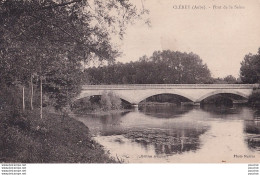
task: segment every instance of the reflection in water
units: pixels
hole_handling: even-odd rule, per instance
[[[168,103],[167,104],[161,105],[143,105],[139,107],[139,110],[147,115],[148,115],[159,118],[169,118],[178,117],[184,114],[189,112],[189,111],[193,109],[193,107],[191,106],[185,106]]]
[[[220,162],[223,160],[231,162],[248,162],[248,160],[238,160],[234,158],[234,154],[242,154],[249,155],[253,154],[256,158],[251,160],[259,160],[260,152],[260,117],[260,113],[255,112],[250,108],[238,106],[234,106],[227,108],[209,105],[205,105],[200,108],[169,106],[159,106],[142,109],[142,112],[138,111],[133,111],[122,115],[117,114],[102,116],[81,116],[76,118],[86,124],[94,135],[96,140],[112,153],[113,156],[118,156],[130,162]],[[162,112],[167,114],[162,117]]]
[[[169,130],[151,129],[139,130],[127,132],[124,136],[140,144],[141,144],[146,150],[148,146],[153,145],[155,149],[156,155],[163,154],[171,155],[175,154],[180,153],[187,151],[193,151],[197,150],[200,146],[199,136],[204,133],[207,129],[206,127],[202,127],[201,129],[189,128],[173,128]]]
[[[223,105],[217,105],[217,106],[213,104],[205,104],[201,106],[201,110],[202,109],[207,112],[218,115],[220,115],[224,116],[228,114],[238,114],[240,113],[242,109],[241,106],[237,105],[231,105],[227,106]]]

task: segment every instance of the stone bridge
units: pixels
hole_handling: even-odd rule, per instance
[[[260,86],[257,84],[123,84],[121,85],[84,85],[80,94],[76,99],[80,99],[86,97],[96,95],[102,95],[102,93],[111,91],[123,100],[127,101],[132,104],[137,104],[149,97],[156,95],[163,94],[173,94],[185,97],[195,104],[199,104],[200,102],[208,97],[218,94],[234,94],[243,97],[247,100],[249,96],[252,92],[254,88],[258,88]]]

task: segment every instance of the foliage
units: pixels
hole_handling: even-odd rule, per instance
[[[95,67],[87,69],[85,72],[85,79],[93,84],[157,84],[155,83],[162,84],[182,84],[186,83],[190,84],[195,83],[212,83],[212,80],[210,72],[206,64],[203,64],[201,60],[198,55],[191,53],[187,54],[187,53],[176,52],[168,50],[162,51],[155,51],[151,57],[144,56],[139,59],[139,61],[135,62],[126,63],[126,64],[119,63],[112,65],[101,67],[95,68]]]
[[[21,112],[21,103],[31,99],[31,101],[40,94],[33,94],[35,86],[40,89],[43,80],[43,88],[44,96],[57,110],[61,110],[66,107],[79,92],[81,81],[81,75],[83,68],[83,64],[87,63],[92,60],[112,62],[119,54],[118,50],[113,41],[116,38],[121,40],[128,24],[134,21],[147,11],[143,8],[140,12],[132,3],[127,0],[111,0],[107,1],[93,0],[0,0],[0,7],[0,98],[0,162],[7,162],[43,163],[58,162],[70,163],[83,162],[89,163],[94,162],[116,162],[113,160],[109,159],[101,147],[91,139],[87,127],[71,118],[45,112],[44,118],[40,120],[37,116],[39,112],[35,107],[32,113]],[[31,89],[31,98],[27,98],[30,91],[28,87]],[[27,97],[22,96],[24,90]]]
[[[104,111],[117,110],[123,108],[127,108],[129,107],[127,104],[123,103],[121,99],[115,94],[111,91],[107,92],[108,91],[104,91],[101,96],[95,96],[87,97],[74,101],[72,105],[71,104],[71,109],[72,109],[74,113],[83,113],[96,111],[99,112]]]
[[[230,75],[227,76],[223,78],[221,78],[217,77],[219,78],[214,78],[213,83],[216,84],[233,84],[240,83],[241,82],[240,78],[236,79],[234,76]]]
[[[227,75],[229,76],[224,77],[224,81],[225,81],[229,84],[234,84],[238,81],[237,80],[234,76],[231,75]]]
[[[241,63],[240,74],[241,79],[243,83],[259,83],[260,81],[260,47],[256,55],[251,54],[251,53],[246,55]]]
[[[104,110],[111,110],[120,109],[121,107],[121,99],[111,91],[107,92],[103,92],[101,96],[100,105],[101,103],[101,108]]]
[[[249,104],[253,105],[254,106],[260,106],[260,90],[258,89],[256,89],[256,91],[255,89],[249,97],[249,101],[248,99]]]
[[[142,101],[143,103],[152,102],[152,103],[149,104],[153,104],[153,102],[157,103],[168,103],[177,104],[181,104],[181,102],[190,102],[190,100],[182,96],[177,95],[173,94],[161,94],[157,95],[154,95],[145,99],[146,100]]]
[[[101,98],[99,97],[94,97],[94,99],[89,97],[86,97],[75,101],[71,104],[71,108],[74,114],[75,113],[81,113],[92,112],[98,110],[102,109],[101,108],[100,101]]]
[[[6,86],[5,84],[1,84],[3,85],[0,85],[1,90],[0,91],[0,110],[5,111],[9,111],[11,115],[15,115],[19,113],[21,110],[22,106],[18,104],[21,104],[21,97],[17,96],[17,91],[21,91],[22,90],[18,87],[12,86]]]
[[[2,0],[0,3],[0,68],[1,78],[0,82],[9,85],[19,82],[23,87],[27,86],[32,75],[34,78],[34,83],[39,83],[39,79],[44,79],[44,92],[52,98],[57,109],[60,109],[68,104],[73,97],[77,95],[80,82],[78,74],[82,71],[82,63],[95,59],[103,61],[113,62],[115,58],[119,53],[111,38],[122,38],[127,25],[138,18],[147,11],[143,8],[140,12],[133,4],[126,0],[113,0],[109,1],[91,0],[44,0],[38,1],[22,0],[18,1],[14,0]]]
[[[50,70],[46,75],[45,83],[43,85],[43,91],[50,97],[50,101],[52,98],[52,104],[50,105],[55,106],[56,110],[60,110],[66,105],[71,103],[71,101],[76,95],[80,93],[81,89],[81,78],[82,72],[77,67],[75,63],[63,62],[58,62],[54,65],[56,65],[56,69]]]

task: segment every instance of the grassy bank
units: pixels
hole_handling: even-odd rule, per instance
[[[24,114],[11,115],[5,112],[0,112],[0,162],[12,162],[35,163],[114,163],[115,161],[108,156],[104,151],[101,145],[92,140],[88,128],[82,123],[74,119],[67,116],[62,116],[55,113],[50,113],[46,111],[43,113],[44,118],[40,119],[39,113],[36,111]]]

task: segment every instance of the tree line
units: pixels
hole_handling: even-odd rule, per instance
[[[137,62],[111,64],[106,66],[94,67],[89,68],[84,71],[84,79],[85,83],[96,84],[210,84],[214,83],[221,84],[227,84],[240,83],[240,79],[237,79],[231,75],[229,75],[223,78],[213,78],[210,71],[207,66],[202,60],[199,56],[193,53],[184,53],[177,51],[164,50],[162,51],[155,51],[150,57],[144,56],[140,58]]]

